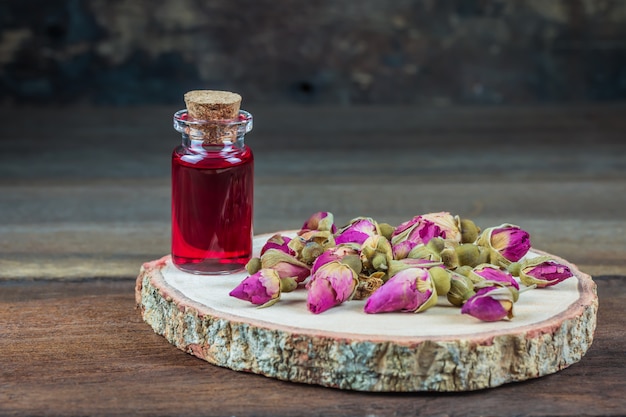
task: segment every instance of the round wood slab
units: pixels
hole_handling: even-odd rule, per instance
[[[442,296],[438,305],[422,313],[390,313],[370,315],[363,312],[364,301],[351,301],[316,316],[307,310],[305,289],[283,294],[280,301],[271,307],[261,309],[227,295],[248,275],[244,272],[230,275],[206,276],[188,274],[174,267],[168,255],[160,259],[143,265],[136,286],[136,299],[144,320],[158,333],[182,350],[217,365],[240,371],[252,372],[283,380],[361,391],[459,391],[483,389],[554,373],[580,360],[591,345],[595,329],[598,303],[595,284],[591,278],[563,259],[553,257],[570,267],[575,276],[551,288],[530,290],[521,294],[514,308],[515,317],[511,321],[482,322],[461,313],[459,308],[451,307]],[[254,237],[256,255],[271,234]],[[533,250],[528,257],[546,254]]]

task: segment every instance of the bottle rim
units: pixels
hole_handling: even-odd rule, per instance
[[[243,109],[239,111],[237,119],[211,120],[190,119],[188,115],[187,109],[183,109],[174,113],[173,119],[174,125],[174,129],[182,133],[187,133],[191,127],[191,129],[197,129],[203,127],[215,126],[224,127],[236,128],[238,134],[244,134],[250,132],[253,126],[253,118],[251,114]]]

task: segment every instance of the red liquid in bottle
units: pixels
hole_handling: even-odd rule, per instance
[[[172,158],[172,260],[177,267],[188,272],[203,274],[221,274],[241,270],[252,256],[253,156],[251,150],[244,144],[242,148],[228,147],[196,153],[191,153],[180,146],[174,150]]]

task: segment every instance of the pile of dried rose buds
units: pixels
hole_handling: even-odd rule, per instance
[[[395,227],[366,217],[356,218],[340,229],[335,228],[333,213],[317,212],[308,219],[294,238],[276,234],[269,239],[261,250],[259,258],[254,258],[245,266],[249,274],[229,295],[263,307],[270,306],[280,299],[281,293],[303,288],[307,289],[307,308],[313,313],[318,314],[352,299],[365,300],[364,313],[403,312],[422,312],[437,304],[439,296],[445,296],[452,305],[461,307],[461,312],[484,321],[494,321],[513,318],[513,305],[519,299],[520,287],[518,280],[528,289],[552,286],[572,276],[569,268],[547,257],[524,258],[531,246],[529,234],[518,226],[505,224],[480,231],[473,221],[442,212],[419,215]]]

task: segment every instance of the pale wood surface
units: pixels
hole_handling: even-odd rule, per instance
[[[0,344],[0,414],[125,414],[304,415],[427,415],[622,415],[626,407],[625,333],[626,233],[626,106],[619,104],[601,107],[440,109],[404,108],[323,109],[313,108],[245,108],[255,115],[255,128],[247,140],[256,154],[255,233],[298,227],[313,210],[332,210],[339,222],[365,214],[395,224],[417,213],[444,209],[476,220],[481,227],[508,220],[529,230],[535,246],[571,261],[598,282],[600,305],[596,341],[581,362],[550,377],[469,395],[364,395],[285,383],[213,367],[177,350],[151,331],[134,308],[133,286],[140,264],[169,252],[169,154],[180,138],[171,125],[172,108],[73,108],[69,109],[5,108],[0,114],[0,281]]]

